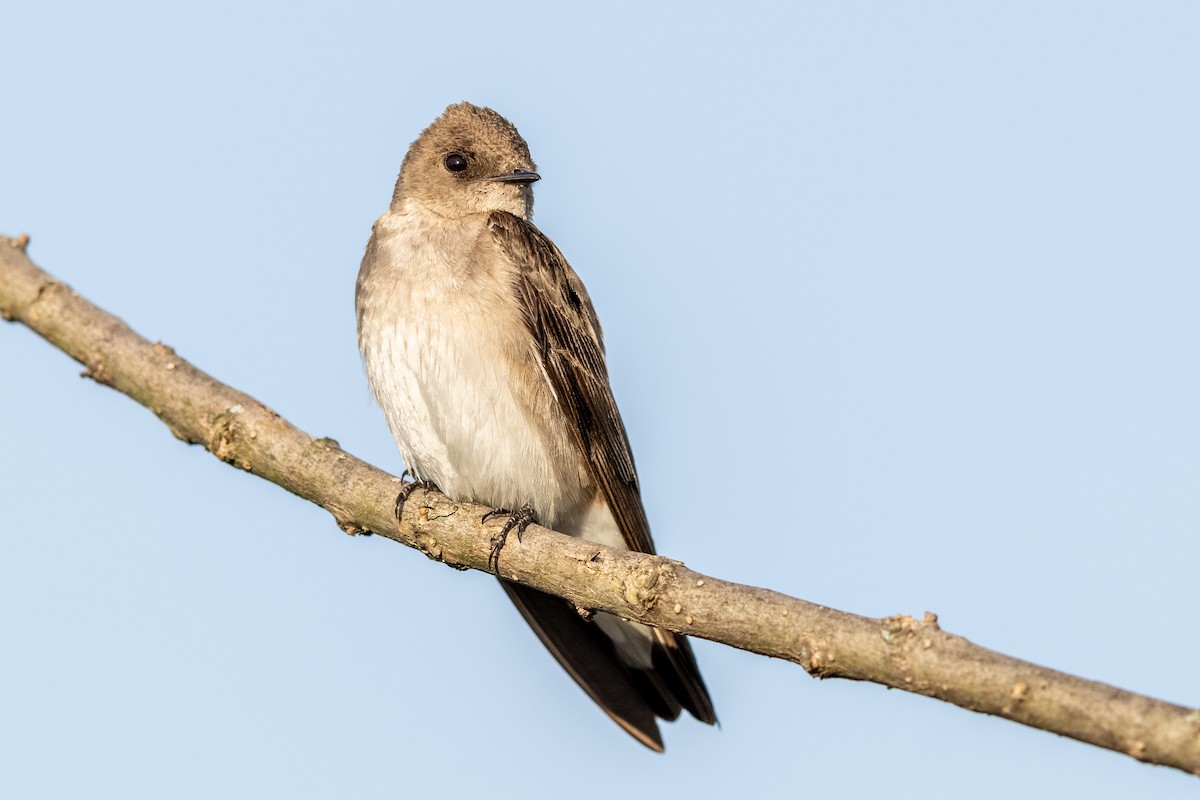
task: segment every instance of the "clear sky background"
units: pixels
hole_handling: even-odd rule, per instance
[[[451,101],[491,105],[520,127],[540,168],[535,219],[584,277],[606,328],[612,382],[634,445],[658,548],[695,569],[869,616],[937,611],[945,629],[1006,653],[1186,705],[1199,705],[1200,425],[1200,7],[1195,3],[393,3],[42,3],[9,4],[0,54],[0,232],[32,235],[31,257],[94,302],[305,428],[396,474],[403,466],[368,389],[354,341],[353,284],[363,248],[410,142]],[[0,325],[0,795],[7,798],[416,797],[787,797],[1060,798],[1196,797],[1197,778],[877,685],[812,680],[798,667],[700,641],[695,646],[723,725],[718,731],[688,720],[665,727],[666,756],[645,751],[594,707],[542,648],[488,575],[455,573],[387,540],[345,537],[325,512],[176,440],[145,408],[77,376],[81,368],[21,326]]]

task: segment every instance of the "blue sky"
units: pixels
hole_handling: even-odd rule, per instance
[[[0,67],[4,111],[0,232],[32,235],[31,257],[94,302],[310,431],[398,474],[403,467],[367,387],[355,346],[352,285],[372,221],[386,208],[406,146],[449,102],[492,105],[521,128],[540,167],[535,220],[584,277],[606,328],[611,375],[632,441],[659,550],[699,570],[866,615],[939,613],[944,628],[1009,654],[1186,705],[1200,705],[1195,635],[1200,483],[1200,235],[1200,8],[1192,3],[629,4],[79,4],[44,2],[9,9]],[[600,714],[547,655],[487,575],[454,573],[387,541],[344,537],[326,513],[177,441],[145,408],[78,377],[79,367],[20,326],[0,326],[0,794],[7,797],[650,796],[916,795],[932,798],[1195,796],[1194,778],[905,693],[808,677],[797,667],[698,641],[696,649],[723,724],[719,731],[688,721],[665,728],[666,756],[645,752]]]

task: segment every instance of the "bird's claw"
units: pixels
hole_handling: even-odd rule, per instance
[[[400,522],[404,506],[411,494],[419,488],[427,493],[432,490],[436,491],[437,487],[432,481],[424,480],[414,480],[416,481],[404,484],[396,498],[394,506],[394,514],[397,522]],[[406,469],[401,477],[402,479],[406,476],[412,474]]]
[[[518,541],[521,542],[523,534],[530,524],[536,521],[532,507],[527,504],[513,512],[507,509],[494,509],[483,516],[480,522],[485,522],[493,517],[507,514],[508,518],[499,532],[491,538],[491,549],[488,560],[489,570],[498,575],[498,562],[500,553],[506,542],[508,534],[515,529]]]

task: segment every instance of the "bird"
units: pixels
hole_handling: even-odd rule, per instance
[[[556,245],[532,223],[533,183],[540,179],[527,144],[512,123],[490,108],[462,102],[448,106],[413,142],[402,163],[389,209],[374,224],[357,279],[355,300],[359,345],[367,376],[409,473],[416,479],[396,501],[401,505],[413,485],[435,486],[453,501],[478,503],[511,514],[503,530],[521,532],[530,521],[584,540],[644,553],[655,552],[628,437],[610,386],[600,323],[585,286]],[[503,589],[552,655],[598,706],[635,739],[655,751],[665,750],[657,719],[676,720],[683,709],[705,724],[718,722],[712,702],[686,637],[600,612],[587,620],[567,601],[501,578]]]

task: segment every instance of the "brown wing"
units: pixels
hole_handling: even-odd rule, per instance
[[[599,322],[584,286],[555,245],[529,222],[503,212],[495,212],[488,219],[493,238],[517,270],[514,292],[523,309],[545,375],[615,519],[629,549],[647,553],[655,552],[646,517],[628,438],[609,385]],[[636,670],[642,696],[658,716],[674,720],[680,704],[703,722],[715,723],[715,712],[686,638],[656,628],[652,670]],[[530,620],[551,651],[595,700],[596,694],[580,677],[536,623]],[[530,615],[510,589],[528,619]]]
[[[610,388],[598,319],[584,286],[555,245],[532,225],[508,213],[496,212],[490,218],[491,229],[503,252],[520,271],[515,290],[538,348],[541,363],[557,399],[603,493],[630,550],[654,553],[628,438]]]

